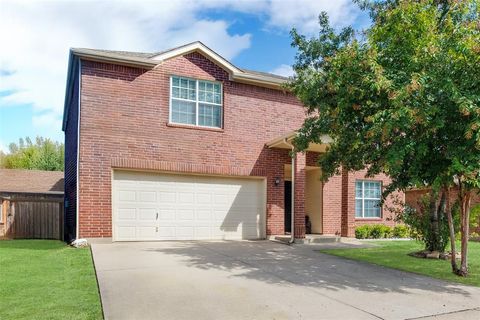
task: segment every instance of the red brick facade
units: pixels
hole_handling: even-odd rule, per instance
[[[112,225],[111,182],[113,169],[118,168],[216,175],[265,177],[267,182],[267,235],[284,233],[284,165],[291,162],[288,150],[266,148],[265,143],[301,126],[305,116],[304,109],[294,96],[283,91],[230,81],[228,73],[199,53],[191,53],[164,62],[151,70],[83,60],[81,64],[79,170],[78,178],[79,186],[79,237],[111,237]],[[218,81],[223,84],[223,129],[206,129],[168,124],[169,114],[169,87],[171,75]],[[348,174],[347,180],[335,177],[325,184],[323,193],[324,233],[352,236],[354,226],[362,222],[354,220],[354,179],[359,174]],[[312,165],[316,156],[310,153],[296,156],[295,229],[298,237],[304,237],[305,165]],[[275,185],[276,177],[281,177],[280,185]],[[382,175],[382,181],[388,182]]]
[[[323,230],[324,234],[332,234],[353,237],[355,233],[355,227],[366,224],[383,224],[391,226],[395,226],[394,213],[391,209],[398,206],[397,199],[404,203],[404,194],[400,192],[392,193],[386,200],[382,208],[381,214],[381,218],[369,218],[367,219],[355,217],[355,182],[358,180],[367,180],[378,181],[382,183],[383,188],[391,182],[390,178],[383,174],[379,174],[372,178],[365,178],[366,170],[355,172],[349,172],[343,171],[341,175],[338,175],[331,178],[324,184],[323,193],[324,197],[323,206]]]
[[[405,194],[405,203],[412,208],[419,210],[420,208],[422,198],[428,196],[429,189],[414,189],[408,190]],[[480,204],[480,190],[472,192],[471,201],[471,209],[475,206]],[[453,204],[458,201],[458,189],[452,189],[450,193],[450,203]],[[480,227],[474,230],[469,231],[472,232],[480,233]],[[478,223],[480,224],[480,220]]]

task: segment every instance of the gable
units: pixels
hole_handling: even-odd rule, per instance
[[[225,70],[230,74],[239,73],[244,72],[235,66],[215,52],[200,42],[194,42],[168,51],[157,55],[152,57],[151,59],[157,61],[164,61],[180,56],[184,56],[188,54],[194,53],[198,53],[207,58],[218,66]]]

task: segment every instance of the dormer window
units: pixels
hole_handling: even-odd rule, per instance
[[[192,125],[205,127],[222,128],[222,87],[221,83],[209,81],[199,80],[176,76],[172,76],[170,83],[170,123]]]

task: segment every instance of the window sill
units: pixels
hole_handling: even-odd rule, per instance
[[[166,125],[169,127],[178,128],[189,129],[200,130],[218,132],[224,132],[224,129],[222,128],[205,127],[192,125],[190,125],[184,124],[170,123],[168,121]]]
[[[375,218],[355,218],[355,221],[383,221],[383,218],[373,217]]]

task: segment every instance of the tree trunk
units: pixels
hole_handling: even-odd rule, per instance
[[[463,276],[468,276],[468,263],[467,254],[468,250],[469,228],[470,202],[471,191],[466,189],[464,185],[460,182],[459,187],[460,210],[461,232],[461,263],[460,268],[458,271],[458,275]]]
[[[431,233],[429,241],[429,246],[427,249],[430,251],[440,251],[440,237],[438,215],[436,203],[436,199],[437,193],[432,190],[430,193],[429,209],[430,213],[431,229]]]
[[[445,220],[441,218],[445,215],[446,209],[446,194],[443,190],[440,197],[440,201],[437,210],[437,215],[436,217],[437,221],[436,225],[437,235],[437,239],[438,251],[443,252],[445,251],[445,240],[443,237],[443,233],[440,232],[440,227],[444,228],[443,227],[443,225],[441,225],[440,221],[444,221]]]
[[[446,195],[446,206],[445,210],[447,217],[449,231],[451,250],[451,261],[452,271],[454,274],[458,274],[458,267],[456,261],[456,256],[455,233],[452,214],[450,202],[450,187],[445,187],[444,192]]]

